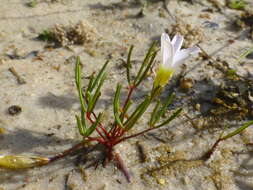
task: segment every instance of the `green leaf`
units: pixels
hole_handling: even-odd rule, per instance
[[[83,113],[86,112],[86,109],[83,96],[81,82],[81,70],[80,61],[80,57],[78,56],[76,61],[75,74],[76,86],[78,91],[80,103],[81,105],[82,115],[83,117]]]
[[[95,92],[93,96],[92,94],[90,100],[91,102],[88,103],[88,112],[92,112],[92,110],[93,110],[95,106],[97,101],[101,94],[100,90],[106,78],[106,73],[102,73],[104,74],[100,77],[99,83]]]
[[[250,122],[247,122],[242,126],[234,131],[225,136],[219,139],[224,140],[225,140],[234,136],[240,133],[247,128],[252,125],[253,125],[253,121],[248,121]]]
[[[149,125],[152,126],[154,125],[157,117],[157,112],[160,106],[161,101],[160,103],[159,99],[156,103],[156,105],[153,110],[151,114],[151,119],[150,117]]]
[[[91,93],[93,89],[91,88],[94,82],[94,75],[92,74],[89,81],[88,86],[86,90],[85,96],[87,97],[87,94],[88,92]]]
[[[85,118],[86,108],[83,96],[81,81],[81,72],[80,57],[78,56],[76,60],[75,73],[75,77],[76,87],[78,91],[79,99],[81,106],[81,120],[82,126],[86,127],[86,126]]]
[[[125,128],[126,131],[130,130],[142,115],[145,112],[151,101],[150,97],[148,95],[145,100],[140,104],[139,105],[136,109],[131,115],[128,119],[124,124]]]
[[[94,81],[91,87],[91,90],[94,89],[94,88],[99,82],[103,77],[105,72],[105,70],[109,62],[110,61],[106,61],[105,63],[99,72],[97,76],[96,76]]]
[[[243,0],[231,0],[229,4],[228,3],[229,8],[234,9],[240,10],[244,9],[247,3]]]
[[[132,102],[133,101],[129,100],[126,105],[120,116],[120,119],[123,123],[124,119],[124,118],[128,110],[132,104]]]
[[[164,115],[166,111],[168,106],[171,104],[174,97],[174,95],[172,92],[168,97],[165,102],[159,110],[156,115],[154,121],[154,123],[158,122],[163,115]]]
[[[136,76],[134,82],[135,87],[137,83],[140,84],[140,82],[139,82],[141,77],[143,77],[143,71],[145,67],[148,63],[150,63],[149,61],[152,54],[153,53],[156,46],[156,42],[153,42],[151,46],[148,51],[148,52],[145,57],[143,62],[142,63],[142,64]]]
[[[126,68],[127,72],[126,71],[127,75],[127,80],[129,85],[131,85],[130,70],[132,68],[131,63],[131,59],[132,51],[134,47],[133,45],[132,45],[129,50],[129,51],[126,64]]]
[[[142,74],[140,76],[138,82],[137,80],[135,85],[137,86],[144,80],[147,75],[147,74],[154,62],[154,60],[156,56],[157,53],[155,51],[151,56],[150,60]]]
[[[117,84],[117,86],[114,98],[114,115],[116,123],[121,127],[123,127],[123,125],[121,121],[119,112],[120,108],[120,99],[121,85],[119,84]]]
[[[182,109],[183,108],[180,108],[178,109],[166,120],[162,123],[154,127],[154,128],[158,128],[168,124],[169,123],[173,120],[181,113]]]
[[[93,123],[91,127],[90,126],[88,130],[86,130],[85,135],[87,137],[91,135],[94,131],[100,122],[101,121],[102,113],[100,113],[97,118],[95,123]]]
[[[75,116],[76,118],[77,126],[79,130],[80,135],[84,136],[85,134],[85,126],[83,126],[81,121],[79,117],[77,115]]]

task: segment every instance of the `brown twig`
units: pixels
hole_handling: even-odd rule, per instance
[[[17,72],[14,67],[10,67],[8,70],[16,77],[18,84],[23,85],[21,84],[26,84],[26,82]]]

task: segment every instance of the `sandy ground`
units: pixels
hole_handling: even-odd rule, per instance
[[[252,57],[242,59],[239,64],[238,57],[252,46],[252,40],[248,35],[248,28],[235,30],[232,25],[233,21],[240,15],[242,11],[229,9],[222,0],[218,1],[218,6],[211,2],[217,1],[193,1],[193,3],[182,1],[142,1],[143,4],[150,2],[143,9],[139,1],[101,0],[74,0],[50,1],[39,0],[37,5],[32,8],[25,4],[30,1],[14,0],[2,0],[0,10],[0,127],[5,129],[4,133],[0,135],[0,154],[26,154],[46,156],[51,156],[66,149],[79,142],[81,138],[76,128],[74,115],[79,113],[79,105],[74,82],[74,72],[75,56],[79,55],[83,64],[83,73],[87,76],[101,67],[105,60],[110,59],[109,70],[110,74],[103,90],[103,94],[97,109],[111,111],[110,103],[113,97],[113,91],[116,83],[126,81],[122,77],[123,71],[119,58],[126,58],[127,50],[131,44],[135,45],[134,55],[137,65],[142,59],[150,43],[154,40],[158,40],[162,32],[177,33],[176,24],[188,23],[192,28],[182,32],[189,36],[185,46],[197,43],[212,57],[207,60],[197,58],[186,61],[186,77],[194,81],[194,87],[188,92],[183,92],[177,87],[176,91],[178,96],[172,107],[182,106],[187,117],[183,116],[178,119],[167,127],[120,144],[117,148],[130,171],[132,182],[128,183],[120,171],[111,163],[105,168],[99,166],[96,170],[92,167],[82,170],[76,164],[76,157],[69,157],[44,167],[31,169],[24,171],[16,171],[0,170],[0,189],[49,190],[67,189],[80,190],[146,189],[215,190],[253,190],[253,155],[251,149],[244,144],[253,141],[253,128],[246,129],[242,134],[232,138],[221,144],[209,160],[204,161],[199,159],[213,144],[221,132],[225,122],[233,122],[232,128],[227,130],[233,130],[243,122],[231,117],[220,117],[217,121],[211,118],[212,126],[205,127],[203,120],[197,119],[197,123],[190,122],[188,117],[192,118],[197,115],[203,117],[202,111],[194,109],[196,104],[200,104],[203,110],[208,103],[199,100],[209,100],[214,96],[211,92],[224,82],[224,75],[215,65],[216,59],[220,63],[227,64],[241,76],[245,77],[252,81],[253,71],[253,64]],[[80,22],[84,22],[84,29],[90,30],[90,41],[81,45],[62,44],[66,47],[47,47],[51,45],[36,38],[45,29],[53,28],[57,24],[61,26],[75,25]],[[8,114],[8,108],[13,105],[19,105],[22,109],[21,113],[14,115]],[[136,141],[143,147],[146,157],[145,162],[141,163]],[[21,84],[9,69],[13,67],[25,83]],[[139,94],[140,97],[150,85],[150,77]],[[139,129],[144,127],[145,117],[138,125]],[[252,1],[248,0],[248,7],[252,9],[253,5]],[[95,159],[95,153],[89,159]],[[164,97],[168,89],[172,86],[167,86]],[[253,94],[253,87],[248,91]],[[245,115],[244,120],[250,118]],[[161,61],[158,55],[157,62]],[[165,4],[169,12],[165,9]]]

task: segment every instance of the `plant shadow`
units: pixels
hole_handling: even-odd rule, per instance
[[[47,95],[43,96],[38,99],[38,104],[43,107],[53,108],[66,110],[70,110],[72,108],[73,104],[78,103],[78,99],[76,98],[74,94],[62,95],[58,96],[53,94],[54,93],[48,93]]]
[[[9,150],[10,153],[15,154],[28,153],[26,152],[34,151],[35,148],[40,147],[47,149],[50,147],[54,147],[71,144],[77,143],[78,142],[72,139],[68,139],[64,138],[64,139],[57,137],[54,134],[50,133],[50,134],[35,132],[30,130],[24,129],[16,129],[15,131],[7,132],[0,137],[1,151],[5,150]],[[45,153],[47,152],[42,152]]]

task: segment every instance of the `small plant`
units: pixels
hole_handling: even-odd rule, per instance
[[[49,30],[43,30],[42,33],[39,34],[38,38],[39,40],[51,42],[54,41],[54,34]]]
[[[65,151],[50,158],[37,157],[14,155],[0,156],[0,166],[7,168],[27,168],[37,166],[45,165],[64,157],[76,151],[84,148],[87,142],[96,144],[103,145],[105,153],[104,165],[114,159],[118,167],[124,174],[130,183],[130,176],[119,154],[114,149],[117,144],[145,133],[168,125],[173,120],[181,113],[182,109],[181,107],[164,120],[163,116],[165,115],[167,108],[172,102],[174,95],[172,92],[162,104],[160,100],[159,96],[177,68],[192,54],[197,54],[200,50],[196,47],[185,49],[181,49],[183,41],[183,37],[177,34],[171,41],[168,35],[164,33],[161,37],[162,64],[159,67],[154,80],[153,85],[141,102],[135,105],[132,99],[132,95],[143,82],[150,72],[155,62],[155,58],[158,50],[155,42],[151,45],[136,75],[134,77],[131,71],[132,65],[131,57],[133,49],[133,46],[130,47],[127,59],[124,64],[126,68],[127,87],[126,98],[122,99],[122,84],[118,83],[114,94],[113,105],[113,112],[114,120],[110,126],[105,126],[102,122],[102,117],[103,113],[98,113],[95,108],[98,101],[101,95],[101,89],[106,79],[107,75],[106,69],[108,60],[103,66],[98,73],[91,76],[85,90],[83,90],[80,58],[77,57],[75,68],[75,81],[81,107],[80,114],[75,116],[79,132],[83,139],[80,143]],[[147,124],[149,127],[134,134],[128,134],[135,127],[137,122],[143,115],[152,103],[155,103]],[[51,35],[44,31],[43,37],[48,40]]]
[[[103,145],[105,156],[103,162],[104,165],[114,160],[118,167],[124,174],[128,182],[130,182],[130,176],[126,167],[119,154],[115,150],[115,146],[122,142],[156,129],[167,126],[173,120],[181,114],[182,108],[178,109],[167,118],[162,117],[166,114],[167,108],[173,100],[174,94],[172,93],[167,97],[165,101],[161,103],[159,96],[177,68],[191,55],[199,52],[199,48],[195,47],[185,49],[181,49],[183,42],[183,37],[177,34],[171,41],[168,35],[164,33],[161,37],[162,63],[157,70],[153,85],[140,103],[135,104],[132,99],[132,95],[144,81],[150,72],[155,62],[155,58],[158,51],[155,43],[152,44],[147,53],[136,75],[132,75],[132,63],[131,59],[133,46],[130,47],[127,59],[124,63],[126,70],[127,87],[126,98],[122,99],[122,84],[118,83],[114,94],[113,105],[113,121],[109,126],[105,126],[102,120],[102,112],[98,113],[95,108],[98,101],[101,95],[101,89],[106,79],[107,75],[106,69],[109,62],[106,62],[97,74],[91,75],[87,86],[83,89],[80,58],[77,56],[75,68],[75,82],[81,107],[80,114],[75,116],[78,129],[82,139],[79,143],[68,149],[52,157],[44,157],[24,155],[0,155],[0,166],[9,169],[22,169],[46,165],[80,150],[85,149],[87,145]],[[249,121],[239,128],[225,136],[221,135],[211,148],[203,157],[203,159],[208,159],[216,149],[219,143],[240,133],[253,124],[253,121]],[[150,106],[154,105],[147,124],[147,128],[133,134],[128,134],[136,125],[137,121],[140,119]],[[48,34],[46,31],[44,34],[48,40]]]
[[[225,134],[224,136],[222,132],[220,136],[216,141],[211,148],[203,157],[205,159],[209,159],[216,149],[221,142],[234,136],[239,134],[244,130],[248,128],[249,126],[253,125],[253,121],[249,121],[247,122],[237,129],[226,135]],[[249,143],[249,145],[252,145],[252,143]]]
[[[26,4],[27,6],[32,8],[36,7],[38,3],[37,0],[32,0]]]
[[[247,3],[243,0],[231,0],[228,4],[229,8],[233,9],[242,10],[245,8],[246,4]]]

